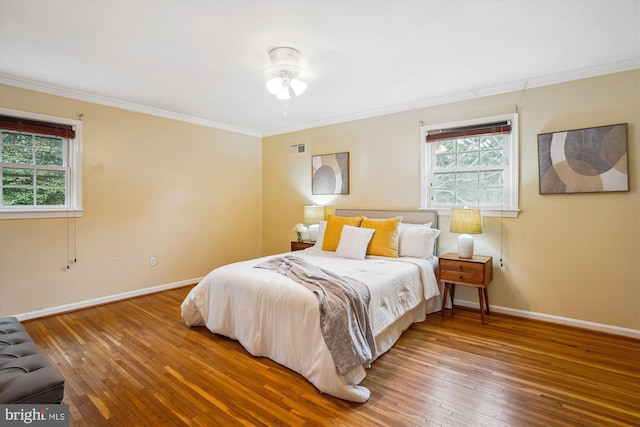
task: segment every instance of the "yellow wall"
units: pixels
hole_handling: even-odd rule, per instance
[[[336,208],[416,209],[420,204],[419,183],[420,120],[426,125],[510,113],[519,102],[520,122],[520,216],[514,219],[485,218],[484,233],[476,238],[476,252],[504,258],[505,267],[497,265],[489,294],[493,306],[640,330],[640,198],[638,194],[640,99],[640,70],[625,72],[495,96],[316,128],[262,139],[123,110],[0,85],[0,107],[71,118],[83,112],[84,215],[73,224],[63,219],[27,220],[0,220],[0,316],[24,313],[196,278],[225,263],[288,250],[294,224],[302,221],[303,206],[314,202]],[[630,191],[622,193],[560,195],[538,195],[537,133],[611,124],[628,122]],[[311,198],[311,155],[349,151],[351,160],[351,195]],[[66,273],[67,225],[77,229],[77,262]],[[439,253],[456,249],[455,236],[447,232],[448,217],[440,216]],[[475,292],[461,287],[455,296],[470,302],[478,301]],[[306,142],[307,154],[289,155],[289,144]],[[150,255],[158,256],[158,267],[149,267]]]
[[[518,102],[520,117],[520,216],[500,222],[500,218],[485,218],[483,235],[476,236],[476,253],[490,255],[498,260],[502,251],[505,267],[495,264],[494,279],[489,291],[491,304],[509,309],[563,317],[625,328],[640,329],[640,200],[638,192],[640,101],[640,69],[490,97],[432,107],[265,138],[263,144],[264,253],[285,252],[294,234],[291,230],[294,224],[302,221],[303,206],[314,202],[342,208],[415,209],[420,205],[419,183],[420,121],[427,125],[511,113]],[[628,133],[630,192],[540,196],[538,189],[537,134],[541,133],[628,122]],[[332,199],[311,197],[311,155],[345,152],[350,152],[350,194]],[[456,250],[456,237],[448,232],[448,216],[440,216],[439,253]],[[304,155],[289,155],[289,144],[307,142],[308,152]],[[477,292],[461,287],[455,297],[472,302],[477,301]]]
[[[202,277],[213,268],[229,262],[259,256],[262,227],[261,170],[261,138],[244,135],[7,86],[0,86],[0,106],[8,108],[70,118],[83,112],[83,175],[84,215],[76,220],[54,219],[0,220],[0,316],[14,315]],[[65,272],[67,256],[67,227],[77,230],[77,238],[70,232],[71,256],[76,252],[78,262]],[[157,255],[158,265],[150,268],[149,257]]]

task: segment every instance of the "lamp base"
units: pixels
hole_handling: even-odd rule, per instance
[[[317,224],[312,224],[308,226],[310,242],[311,241],[314,242],[318,239],[317,238],[319,230],[319,225]]]
[[[461,258],[472,258],[474,250],[474,240],[472,236],[468,234],[460,234],[458,238],[458,256]]]

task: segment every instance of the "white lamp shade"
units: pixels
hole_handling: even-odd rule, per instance
[[[307,87],[307,84],[301,80],[297,78],[293,78],[290,82],[290,86],[293,90],[296,96],[301,96],[299,95],[303,94]]]
[[[283,83],[276,94],[276,98],[282,100],[286,100],[290,99],[290,94],[288,85],[287,85]]]
[[[268,91],[274,95],[278,94],[278,90],[282,87],[282,79],[279,77],[274,77],[266,82],[266,87]]]

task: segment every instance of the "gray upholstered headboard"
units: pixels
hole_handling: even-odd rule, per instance
[[[336,216],[354,216],[363,215],[369,218],[380,219],[391,218],[401,216],[404,223],[423,224],[430,222],[432,223],[432,228],[438,228],[438,221],[437,211],[433,210],[381,210],[355,209],[336,209]]]

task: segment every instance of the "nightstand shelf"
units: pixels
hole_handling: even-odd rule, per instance
[[[315,245],[315,242],[307,241],[291,241],[291,251],[296,251],[305,249],[311,247]]]
[[[472,286],[478,288],[480,310],[482,323],[485,323],[484,315],[486,310],[486,314],[490,314],[487,289],[493,277],[493,265],[491,256],[484,256],[476,255],[471,258],[460,258],[457,253],[447,253],[439,257],[439,263],[438,267],[439,279],[444,284],[444,294],[442,300],[442,314],[443,316],[448,295],[450,296],[453,312],[453,305],[456,285]]]

